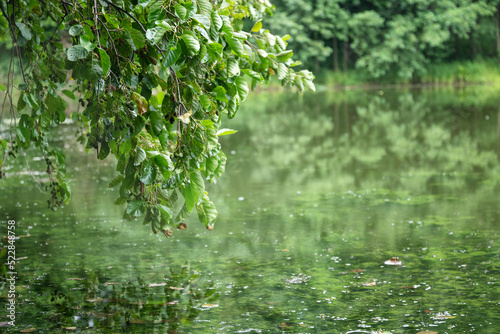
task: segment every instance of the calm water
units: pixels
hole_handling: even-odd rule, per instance
[[[114,176],[113,161],[102,162],[74,150],[75,141],[70,128],[58,133],[54,142],[66,148],[68,169],[73,173],[73,203],[55,214],[46,208],[46,196],[40,193],[22,158],[16,166],[4,166],[5,178],[1,181],[0,214],[2,236],[7,234],[7,219],[17,220],[16,235],[30,235],[16,240],[17,278],[16,329],[2,327],[0,331],[13,332],[35,328],[36,332],[129,333],[365,333],[381,331],[396,333],[500,333],[500,161],[500,92],[485,87],[462,90],[380,91],[325,92],[301,97],[290,94],[262,94],[253,97],[227,126],[240,132],[224,139],[223,146],[229,158],[226,174],[209,191],[220,212],[215,230],[208,232],[192,216],[187,231],[176,231],[171,239],[155,236],[139,221],[122,221],[122,207],[112,206],[117,193],[106,186]],[[44,178],[39,157],[26,154],[34,177]],[[0,282],[0,302],[7,306],[8,285],[3,277]],[[397,266],[384,263],[395,256],[403,263]],[[0,323],[9,320],[4,306],[0,311]]]

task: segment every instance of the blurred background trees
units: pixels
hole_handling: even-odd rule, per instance
[[[294,37],[288,41],[300,60],[318,72],[322,69],[330,69],[336,71],[345,71],[349,69],[357,69],[364,72],[373,79],[388,77],[403,79],[410,81],[420,81],[426,73],[429,64],[483,60],[500,58],[499,0],[405,0],[395,1],[373,0],[275,0],[276,14],[267,20],[269,26],[277,33],[289,33]]]

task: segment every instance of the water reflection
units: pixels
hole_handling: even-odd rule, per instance
[[[49,332],[67,327],[98,332],[165,332],[169,329],[187,332],[227,333],[250,332],[318,332],[340,333],[383,330],[413,333],[420,331],[498,333],[498,276],[500,252],[499,93],[483,87],[456,91],[364,91],[297,96],[263,93],[251,100],[227,126],[239,130],[238,134],[224,138],[223,147],[229,157],[226,175],[208,189],[221,214],[212,233],[193,220],[188,222],[188,229],[169,239],[154,236],[138,221],[122,221],[122,207],[111,206],[117,193],[106,185],[114,176],[114,169],[91,157],[70,151],[67,166],[75,169],[73,202],[56,214],[49,212],[30,177],[6,168],[5,191],[0,192],[0,219],[17,219],[21,235],[31,235],[15,242],[19,253],[19,291],[26,295],[25,308],[19,310],[19,329],[40,328]],[[72,145],[69,134],[58,136],[61,145]],[[403,265],[395,266],[384,263],[397,256]],[[201,273],[197,283],[187,281],[195,271]],[[41,311],[53,320],[45,323],[38,315]],[[190,269],[179,270],[187,260],[192,264]],[[219,300],[209,299],[220,293]]]
[[[162,277],[154,280],[151,276],[147,277],[130,275],[126,280],[121,279],[115,280],[112,268],[105,270],[86,269],[82,267],[68,275],[53,271],[42,272],[38,270],[32,272],[27,268],[23,268],[23,285],[17,288],[17,306],[18,310],[17,319],[29,319],[22,327],[30,326],[38,332],[54,332],[64,330],[101,330],[105,329],[122,332],[174,333],[180,328],[197,319],[201,312],[218,306],[219,293],[213,283],[200,282],[201,273],[187,265],[174,269],[163,268],[155,272],[155,277]]]

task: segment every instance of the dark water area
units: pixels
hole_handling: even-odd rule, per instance
[[[47,194],[40,193],[36,179],[44,178],[43,160],[31,152],[3,167],[4,177],[0,182],[0,236],[8,235],[8,220],[16,220],[16,287],[15,328],[6,326],[10,275],[0,277],[0,332],[15,333],[32,329],[38,333],[386,333],[500,333],[500,91],[483,86],[458,89],[325,92],[302,96],[286,93],[261,93],[250,98],[235,118],[224,125],[240,132],[220,140],[229,159],[225,175],[207,188],[220,213],[213,231],[206,231],[193,214],[185,231],[175,231],[171,239],[154,235],[141,221],[122,220],[123,207],[112,205],[119,192],[107,186],[115,176],[113,161],[100,161],[77,146],[71,126],[64,127],[53,139],[68,154],[66,166],[72,175],[72,203],[55,213],[47,208]]]

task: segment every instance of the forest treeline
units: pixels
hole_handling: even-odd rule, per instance
[[[500,57],[500,16],[499,12],[500,0],[319,0],[273,0],[276,10],[273,16],[265,19],[265,25],[276,33],[288,33],[293,37],[288,41],[296,57],[317,73],[324,68],[342,72],[348,69],[355,69],[365,72],[367,76],[373,79],[388,77],[406,80],[419,81],[426,73],[429,64],[488,59]]]

